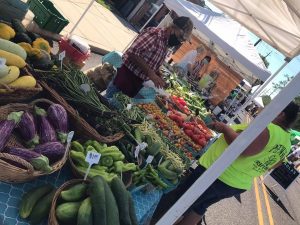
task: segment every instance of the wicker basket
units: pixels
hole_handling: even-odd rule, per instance
[[[72,123],[76,124],[77,127],[81,127],[82,128],[77,130],[77,133],[81,138],[86,139],[93,139],[102,143],[112,143],[117,141],[121,139],[124,135],[124,133],[118,133],[114,135],[110,136],[102,136],[90,125],[81,117],[79,116],[78,112],[65,101],[65,99],[60,96],[55,90],[48,86],[46,82],[42,81],[40,83],[43,88],[55,101],[60,103],[66,110],[71,117],[72,119]]]
[[[31,164],[17,156],[12,155],[5,153],[0,153],[0,181],[3,181],[11,183],[19,183],[29,181],[34,179],[40,176],[46,175],[46,173],[39,171],[34,170]],[[12,112],[19,111],[26,111],[33,112],[34,105],[38,103],[43,103],[52,104],[54,103],[50,101],[45,99],[38,99],[29,104],[25,104],[17,103],[10,104],[0,107],[0,120],[6,119],[7,115]],[[61,169],[65,163],[67,159],[68,153],[68,148],[61,160],[51,165],[52,169],[51,174]],[[18,137],[13,134],[8,141],[7,146],[23,147],[22,143]],[[15,163],[21,166],[14,166],[8,162]]]
[[[89,180],[85,181],[82,179],[76,179],[68,181],[58,188],[53,198],[52,203],[48,220],[48,224],[51,225],[59,225],[59,224],[56,218],[56,207],[58,200],[59,202],[60,195],[62,191],[68,189],[77,184],[82,183],[89,183]]]
[[[130,187],[130,186],[132,183],[132,177],[133,177],[131,172],[124,172],[122,175],[122,180],[126,188]],[[77,170],[75,165],[72,160],[70,156],[70,152],[69,154],[69,161],[73,175],[77,178],[81,178],[81,180],[84,176],[85,175],[81,173]]]
[[[38,82],[34,88],[9,87],[8,85],[0,84],[0,88],[2,89],[6,89],[6,92],[4,93],[0,92],[0,105],[2,105],[15,102],[21,102],[30,99],[43,90],[40,84]],[[27,69],[25,68],[24,68],[20,70],[21,74],[22,75],[31,75]]]

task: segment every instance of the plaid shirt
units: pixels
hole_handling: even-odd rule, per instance
[[[123,57],[124,65],[130,70],[137,76],[144,80],[148,80],[148,75],[143,72],[140,67],[139,67],[129,60],[129,55],[134,54],[144,59],[150,68],[155,71],[158,71],[160,66],[162,65],[165,59],[167,52],[168,47],[167,46],[168,40],[165,29],[152,27],[146,29],[140,34],[138,36],[128,50],[124,53]]]

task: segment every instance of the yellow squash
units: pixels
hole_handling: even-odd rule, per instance
[[[9,66],[9,71],[7,75],[1,78],[0,79],[0,83],[3,84],[9,84],[14,81],[19,77],[20,73],[20,71],[18,67],[14,66]]]
[[[18,78],[18,79],[13,82],[8,84],[8,86],[13,87],[30,88],[34,88],[36,85],[36,79],[33,77],[29,75],[25,75],[27,76],[22,76]]]
[[[6,60],[6,64],[9,66],[18,66],[16,67],[21,68],[25,67],[26,63],[21,57],[15,54],[2,50],[0,50],[0,58],[5,58]]]
[[[4,77],[4,76],[8,75],[9,70],[8,66],[4,65],[2,66],[0,66],[0,78]]]

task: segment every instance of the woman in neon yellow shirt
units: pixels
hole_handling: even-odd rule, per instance
[[[223,199],[231,197],[242,193],[250,189],[254,178],[259,176],[280,165],[289,153],[291,146],[289,129],[298,117],[299,106],[292,102],[278,115],[275,119],[223,173],[196,201],[185,214],[182,220],[177,223],[179,225],[195,225],[200,222],[207,208],[211,205]],[[219,139],[215,142],[199,160],[199,165],[192,173],[174,192],[170,192],[169,195],[173,201],[178,199],[219,157],[241,132],[247,128],[247,125],[235,125],[230,127],[220,122],[216,122],[211,125],[214,130],[222,134]],[[164,205],[164,200],[160,203]]]

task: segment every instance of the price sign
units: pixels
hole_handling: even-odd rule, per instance
[[[0,67],[2,67],[6,65],[6,59],[4,58],[0,58]]]
[[[74,131],[70,131],[72,132],[69,132],[67,136],[67,141],[66,139],[67,142],[66,149],[65,153],[66,151],[66,154],[70,146],[72,139],[74,135]]]
[[[135,151],[135,158],[138,158],[139,152],[145,149],[148,145],[147,143],[143,142],[137,145],[139,146],[136,146]]]
[[[86,162],[87,162],[91,165],[96,164],[98,164],[101,156],[101,154],[96,152],[90,151],[89,151],[86,156],[86,160],[85,158]]]
[[[98,164],[101,157],[101,154],[93,151],[89,151],[86,156],[85,161],[89,163],[89,166],[86,171],[84,179],[85,181],[88,175],[92,165],[94,164]]]
[[[91,88],[89,84],[82,84],[81,83],[80,88],[86,95],[91,89]]]
[[[129,110],[132,108],[132,104],[127,104],[127,105],[126,109]]]
[[[61,61],[65,58],[66,52],[64,51],[60,53],[59,56],[59,60]]]
[[[146,160],[146,164],[151,164],[152,160],[153,162],[154,156],[150,155],[149,155]]]

